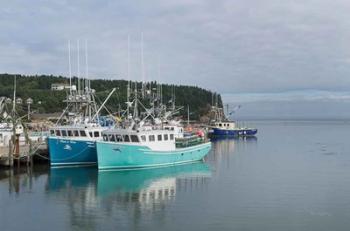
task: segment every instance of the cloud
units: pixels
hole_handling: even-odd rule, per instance
[[[63,1],[34,1],[15,0],[3,2],[0,11],[0,72],[31,74],[39,74],[43,73],[67,75],[67,39],[74,41],[72,48],[73,72],[76,71],[76,39],[87,39],[89,43],[89,63],[90,77],[126,78],[127,36],[131,35],[131,75],[133,79],[141,80],[140,61],[140,32],[144,33],[144,48],[147,79],[171,83],[196,85],[224,93],[265,92],[288,91],[298,89],[317,89],[329,91],[347,91],[350,85],[350,69],[349,65],[350,53],[349,37],[350,33],[348,10],[350,3],[344,0],[327,1],[321,0],[302,1],[256,0],[241,1],[223,0],[218,1],[200,0],[162,1],[158,0],[142,1]],[[158,76],[157,64],[160,59],[161,74]]]
[[[297,101],[306,102],[350,102],[350,91],[336,92],[327,91],[311,90],[304,90],[300,91],[294,91],[274,93],[251,93],[229,94],[223,94],[222,97],[225,103],[241,103],[262,102],[299,102]]]

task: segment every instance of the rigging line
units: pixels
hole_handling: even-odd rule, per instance
[[[113,115],[114,114],[110,111],[113,111],[106,106],[106,105],[103,105],[102,109],[103,107],[112,117]],[[99,96],[95,96],[95,97],[100,104],[102,104],[102,101],[97,97]],[[117,96],[118,98],[118,95]]]
[[[68,59],[69,71],[69,75],[70,91],[70,95],[72,92],[72,79],[71,64],[71,51],[70,40],[68,40]]]

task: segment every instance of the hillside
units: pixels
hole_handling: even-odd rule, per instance
[[[38,112],[43,113],[61,112],[64,109],[65,105],[62,101],[66,97],[67,91],[51,91],[51,84],[60,83],[69,83],[69,79],[61,76],[43,75],[29,76],[17,75],[17,96],[22,98],[25,102],[27,98],[31,97],[34,101],[32,108]],[[198,119],[202,116],[208,114],[212,100],[212,92],[195,86],[186,86],[179,85],[175,86],[176,98],[176,106],[185,106],[190,105],[191,119]],[[96,90],[97,98],[103,101],[113,87],[117,88],[117,93],[115,93],[107,103],[107,107],[116,112],[119,106],[122,108],[126,105],[124,103],[126,100],[126,90],[127,80],[116,80],[96,79],[91,81],[91,87]],[[13,91],[14,75],[10,74],[0,74],[0,96],[12,97]],[[170,100],[173,85],[163,84],[163,99],[165,103]],[[187,110],[181,110],[183,115],[187,114]],[[219,94],[219,105],[222,105],[221,98]],[[73,83],[77,80],[73,77]],[[156,82],[150,83],[155,86]],[[37,103],[41,100],[41,104]]]

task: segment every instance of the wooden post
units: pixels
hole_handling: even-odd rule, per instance
[[[27,167],[28,165],[32,166],[32,154],[31,156],[32,152],[32,143],[30,139],[29,142],[29,150],[27,158]]]
[[[8,163],[10,167],[13,167],[13,145],[12,140],[13,139],[9,140],[9,148],[8,159]]]
[[[19,168],[20,166],[20,149],[19,136],[21,135],[17,134],[16,133],[15,140],[15,148],[16,146],[15,150],[15,154],[18,159],[17,160],[17,164]]]

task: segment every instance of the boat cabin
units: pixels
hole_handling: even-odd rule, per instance
[[[235,122],[231,121],[222,121],[220,122],[215,122],[214,125],[215,128],[225,129],[229,130],[237,128],[236,127],[236,126]]]
[[[101,135],[103,129],[100,127],[94,127],[74,126],[62,126],[58,127],[52,128],[50,130],[50,136],[59,137],[66,137],[80,139],[78,138],[91,139],[102,139],[102,133]]]
[[[156,130],[150,130],[138,131],[123,129],[110,129],[102,132],[103,140],[107,142],[112,142],[124,144],[130,144],[146,146],[154,150],[175,150],[175,139],[177,134],[175,134],[175,130],[162,129]]]

